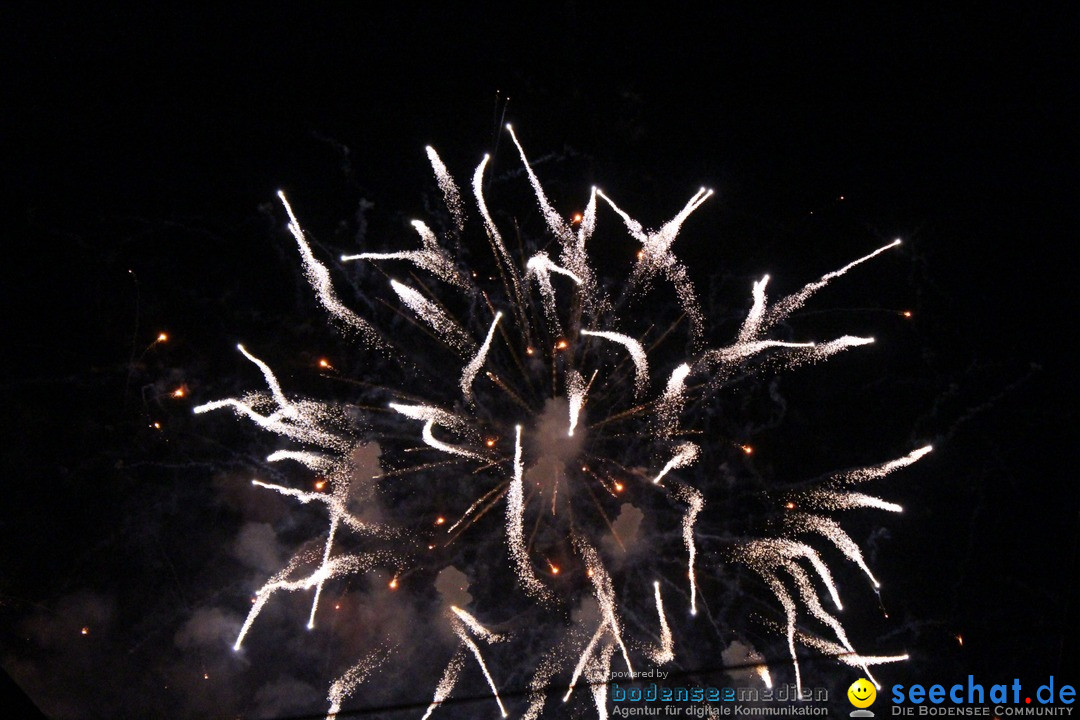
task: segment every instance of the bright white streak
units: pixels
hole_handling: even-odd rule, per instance
[[[608,626],[606,617],[600,623],[591,639],[583,651],[572,675],[567,691],[562,699],[564,703],[568,701],[576,685],[576,683],[590,658],[598,641]]]
[[[541,292],[545,314],[552,325],[558,328],[559,324],[555,300],[555,295],[551,280],[551,273],[561,274],[569,278],[577,285],[582,285],[582,279],[572,272],[553,263],[545,252],[539,252],[528,260],[526,267],[526,282],[530,277],[534,277]]]
[[[470,338],[460,326],[437,305],[426,298],[418,291],[395,280],[391,280],[391,286],[400,299],[433,329],[439,334],[439,338],[461,351],[467,350],[472,343]]]
[[[237,344],[237,348],[246,358],[257,366],[263,374],[265,380],[281,410],[280,411],[281,415],[288,418],[294,418],[297,414],[296,408],[291,405],[285,397],[282,389],[276,377],[270,367],[258,358],[249,353],[242,344]]]
[[[403,260],[411,262],[419,268],[427,270],[440,279],[459,288],[469,290],[469,284],[458,270],[453,260],[439,245],[435,235],[426,224],[421,221],[415,220],[411,223],[421,237],[422,250],[402,251],[386,253],[365,253],[341,256],[341,261],[346,262],[360,260]]]
[[[300,562],[301,557],[295,557],[286,567],[270,578],[257,593],[255,600],[233,646],[233,650],[239,650],[248,631],[270,597],[280,590],[293,591],[311,589],[325,580],[349,572],[358,572],[368,569],[379,557],[378,553],[364,556],[348,555],[340,555],[326,562],[310,575],[300,579],[291,581],[286,579]]]
[[[341,708],[341,703],[350,696],[361,683],[377,668],[387,659],[388,653],[382,652],[376,652],[369,655],[351,667],[331,685],[328,694],[328,700],[331,704],[327,714],[326,720],[335,720]]]
[[[426,444],[435,449],[446,453],[468,458],[479,460],[486,460],[486,457],[468,450],[461,447],[444,443],[435,438],[432,432],[435,421],[430,419],[424,426],[422,433],[422,438]]]
[[[573,234],[569,227],[550,203],[539,181],[527,159],[524,150],[509,123],[506,127],[518,151],[535,194],[542,213],[549,228],[565,245],[572,240]]]
[[[911,465],[932,451],[932,446],[928,445],[913,451],[902,457],[874,466],[860,468],[839,474],[833,477],[830,485],[834,486],[841,485],[851,485],[881,478],[897,470]]]
[[[688,554],[688,576],[690,585],[691,615],[696,615],[696,573],[695,569],[696,553],[696,545],[694,539],[693,528],[696,518],[703,508],[704,504],[704,496],[696,489],[683,485],[677,485],[674,490],[674,494],[688,505],[682,524],[683,538]]]
[[[654,484],[659,484],[662,478],[668,474],[671,470],[687,466],[694,462],[698,458],[700,451],[700,447],[693,443],[686,442],[677,446],[675,454],[667,463],[653,481]]]
[[[337,517],[353,530],[361,534],[388,537],[394,536],[395,532],[366,524],[347,511],[341,498],[337,494],[340,488],[335,488],[335,494],[331,495],[319,492],[309,492],[252,479],[252,485],[266,489],[272,490],[282,495],[297,498],[302,504],[307,504],[313,501],[320,502],[327,505],[330,512]],[[340,490],[346,490],[341,495],[347,495],[347,490],[341,486]]]
[[[333,543],[340,520],[340,516],[336,513],[331,514],[331,522],[326,543],[323,554],[320,570],[323,570],[328,566]],[[324,575],[317,583],[307,626],[309,630],[314,629],[314,623],[320,597],[326,577],[324,571]]]
[[[516,272],[515,265],[507,250],[499,232],[492,219],[483,194],[483,174],[490,157],[486,153],[474,174],[472,184],[474,194],[484,225],[489,242],[496,257],[500,262],[500,272],[503,276],[505,281],[508,273],[510,287],[513,291],[516,307],[521,308],[525,307],[525,296]]]
[[[344,440],[314,427],[315,418],[300,412],[292,422],[285,422],[279,419],[279,414],[275,413],[269,416],[262,415],[245,402],[232,398],[220,399],[193,408],[193,413],[200,414],[223,408],[232,408],[235,413],[247,417],[266,430],[295,440],[317,444],[327,447],[343,449],[347,444]]]
[[[507,536],[510,554],[516,566],[518,579],[525,590],[531,595],[545,600],[550,599],[550,594],[537,577],[532,567],[524,541],[523,528],[524,499],[523,480],[522,445],[521,441],[522,427],[518,424],[516,431],[514,462],[514,473],[508,493],[506,513],[507,523]]]
[[[763,577],[784,609],[786,620],[786,634],[788,642],[788,646],[794,669],[796,681],[797,692],[801,697],[801,673],[795,649],[795,633],[796,605],[784,586],[775,575],[769,573]]]
[[[849,652],[855,651],[847,637],[844,629],[837,618],[824,609],[809,577],[805,570],[795,563],[789,563],[783,568],[792,578],[809,612],[812,616],[831,628],[838,639]]]
[[[815,549],[804,543],[781,538],[762,538],[750,541],[742,546],[740,554],[743,560],[752,568],[763,576],[770,576],[775,569],[785,567],[800,557],[809,561],[828,590],[837,609],[843,608],[831,573]]]
[[[296,451],[280,450],[272,453],[265,459],[269,462],[276,462],[282,460],[293,460],[312,470],[320,472],[329,473],[334,465],[334,461],[330,457],[316,453],[303,451]]]
[[[903,512],[903,507],[897,504],[888,502],[874,496],[858,493],[837,492],[825,490],[815,490],[800,496],[801,503],[813,507],[829,510],[843,510],[859,508],[873,508],[896,513]]]
[[[430,146],[426,146],[425,150],[434,172],[438,184],[444,196],[444,200],[454,219],[457,230],[461,232],[464,226],[464,204],[462,200],[461,192],[434,148]]]
[[[773,305],[762,321],[762,331],[782,321],[801,306],[818,290],[828,284],[831,280],[843,275],[853,268],[902,243],[898,239],[846,265],[838,270],[826,274],[816,281],[806,285],[799,291],[782,299]]]
[[[630,354],[635,366],[635,394],[640,395],[644,390],[648,381],[648,362],[645,350],[639,341],[624,334],[604,331],[592,331],[582,329],[580,335],[597,337],[623,345]]]
[[[328,269],[316,259],[304,236],[303,232],[296,217],[283,192],[278,190],[278,195],[290,219],[288,229],[296,241],[300,251],[306,279],[317,294],[317,298],[330,315],[359,332],[368,343],[384,348],[385,344],[379,337],[374,327],[343,305],[335,294]]]
[[[501,642],[504,638],[497,634],[492,632],[486,628],[472,615],[466,611],[456,606],[451,606],[451,611],[471,630],[478,636],[488,642]]]
[[[484,342],[474,357],[464,368],[460,382],[460,387],[465,398],[471,402],[473,398],[472,391],[472,386],[476,376],[486,360],[487,355],[490,349],[496,327],[502,316],[502,311],[496,313],[495,317],[489,329]]]
[[[679,415],[683,408],[685,400],[685,381],[691,370],[691,366],[685,363],[678,366],[673,372],[669,379],[664,393],[658,401],[656,411],[659,422],[659,432],[662,437],[670,437],[677,427]]]
[[[479,647],[475,643],[467,634],[460,625],[456,630],[458,636],[462,643],[472,651],[492,691],[494,697],[500,709],[502,717],[507,718],[508,714],[500,698],[495,684],[482,657]]]
[[[859,547],[855,542],[841,527],[835,520],[824,516],[806,513],[791,513],[785,517],[785,523],[796,532],[813,532],[821,535],[833,543],[848,559],[857,564],[870,580],[875,588],[880,588],[880,584],[867,565]]]
[[[757,337],[766,307],[765,287],[769,279],[767,274],[761,280],[754,283],[752,293],[754,302],[739,333],[737,344],[749,343]]]
[[[653,661],[661,664],[669,662],[674,659],[673,644],[673,640],[672,635],[664,610],[659,581],[654,581],[654,591],[657,610],[660,626],[660,647],[652,656]]]
[[[448,698],[456,683],[465,660],[462,648],[459,646],[456,650],[437,685],[432,702],[420,720],[426,720],[439,705]]]
[[[613,643],[608,642],[600,652],[598,656],[594,656],[587,666],[586,671],[598,716],[598,720],[607,720],[608,716],[607,709],[607,684],[611,676],[610,670],[611,660],[614,649]]]
[[[580,373],[575,370],[571,370],[567,372],[567,395],[569,410],[569,426],[567,435],[572,438],[579,419],[580,413],[585,403],[586,385],[584,380]]]
[[[581,536],[574,534],[572,538],[589,571],[591,571],[590,578],[594,587],[595,595],[602,614],[606,619],[607,625],[612,635],[619,646],[630,677],[633,677],[633,668],[630,662],[629,655],[622,638],[621,627],[615,612],[615,596],[612,583],[595,550]]]
[[[693,285],[688,276],[686,268],[670,250],[684,221],[714,193],[701,187],[678,214],[656,232],[646,232],[638,221],[634,220],[601,191],[596,191],[622,218],[630,234],[642,243],[642,250],[633,272],[632,283],[647,283],[657,274],[662,271],[675,288],[682,307],[690,319],[694,336],[699,337],[703,329],[704,321]]]
[[[911,657],[907,654],[890,656],[868,656],[848,651],[842,646],[819,637],[800,632],[796,636],[799,641],[807,646],[832,657],[849,666],[861,668],[880,691],[881,686],[870,672],[868,666],[907,661]]]

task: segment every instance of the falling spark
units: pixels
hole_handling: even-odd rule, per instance
[[[490,349],[496,328],[502,316],[502,312],[497,312],[494,318],[483,343],[472,360],[466,366],[464,370],[459,384],[462,392],[466,399],[472,399],[472,386],[476,376],[486,359],[488,353]]]
[[[674,659],[673,645],[673,637],[665,615],[659,581],[654,581],[654,589],[656,605],[660,626],[660,646],[658,650],[652,654],[652,658],[656,663],[661,664],[669,662]]]

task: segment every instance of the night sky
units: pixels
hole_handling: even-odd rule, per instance
[[[277,441],[227,417],[192,416],[193,405],[262,387],[260,375],[233,348],[241,340],[273,363],[288,389],[326,399],[351,387],[319,376],[317,358],[331,357],[341,374],[359,378],[380,368],[358,345],[332,332],[310,296],[275,193],[284,188],[324,259],[356,250],[358,239],[384,250],[414,242],[408,219],[428,216],[439,201],[423,148],[433,144],[463,188],[485,151],[524,230],[543,226],[503,123],[511,121],[559,211],[578,211],[597,184],[648,226],[668,220],[701,185],[717,193],[686,225],[674,248],[689,267],[720,343],[738,328],[752,281],[767,272],[788,292],[899,236],[903,248],[835,282],[791,322],[806,333],[875,335],[874,350],[785,374],[777,387],[786,409],[780,422],[747,421],[754,476],[777,486],[900,455],[931,441],[934,455],[872,489],[906,506],[904,515],[854,514],[849,527],[883,583],[882,601],[853,589],[850,631],[860,650],[911,653],[910,662],[881,669],[882,683],[1061,679],[1076,685],[1080,522],[1075,447],[1076,256],[1078,16],[1066,3],[1002,9],[988,3],[820,11],[744,4],[683,12],[676,3],[641,11],[553,1],[540,10],[401,5],[370,10],[351,5],[241,4],[211,10],[151,5],[63,12],[26,3],[0,9],[0,136],[5,180],[3,498],[0,508],[0,666],[49,717],[283,717],[325,712],[325,689],[370,638],[346,626],[309,636],[284,601],[249,654],[239,659],[228,648],[245,600],[319,524],[317,515],[253,495],[245,484]],[[379,691],[357,691],[355,706],[428,701],[442,665],[414,650]],[[415,602],[393,619],[386,604],[350,608],[366,627],[399,623],[407,640],[427,627]],[[721,607],[764,593],[726,568],[705,585]],[[842,691],[859,673],[806,652],[803,676]],[[695,682],[725,683],[716,639],[701,650]],[[484,606],[484,562],[465,553],[472,594]],[[445,717],[494,717],[493,703],[444,708]],[[531,669],[502,662],[505,689],[522,688]],[[599,253],[630,254],[634,244],[614,231]],[[482,678],[470,676],[461,694],[484,691]],[[599,223],[619,228],[618,217],[602,210]],[[254,526],[274,528],[275,536],[254,538]],[[741,409],[754,415],[753,388]]]

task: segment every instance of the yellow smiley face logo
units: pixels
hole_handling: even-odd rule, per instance
[[[876,690],[873,684],[866,679],[860,678],[850,686],[847,693],[850,703],[857,708],[865,708],[871,705],[876,699]]]

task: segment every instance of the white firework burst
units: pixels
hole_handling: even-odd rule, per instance
[[[616,662],[632,675],[640,657],[661,665],[677,660],[680,645],[667,615],[679,602],[692,617],[705,599],[698,575],[711,573],[698,549],[697,528],[714,500],[695,484],[695,469],[717,449],[696,427],[696,413],[722,395],[725,381],[764,360],[774,371],[818,361],[874,340],[846,335],[822,340],[780,340],[769,334],[830,281],[900,243],[897,239],[771,303],[766,295],[767,275],[749,287],[751,307],[731,343],[710,344],[706,317],[686,266],[673,251],[680,229],[713,192],[702,187],[669,221],[650,231],[594,187],[581,214],[570,218],[553,207],[514,132],[508,127],[543,217],[546,241],[530,252],[510,249],[485,200],[486,155],[472,176],[472,199],[493,263],[490,273],[467,267],[450,252],[467,228],[466,197],[434,149],[426,150],[453,223],[443,235],[414,220],[421,248],[343,255],[341,261],[376,265],[401,276],[388,280],[385,301],[422,340],[419,358],[403,341],[339,300],[330,268],[319,260],[284,193],[278,193],[309,284],[331,320],[387,367],[399,365],[400,378],[362,378],[388,398],[371,428],[355,431],[337,403],[289,397],[270,368],[241,345],[239,350],[262,371],[268,391],[204,403],[194,412],[227,409],[296,444],[266,459],[300,464],[318,478],[316,492],[255,480],[259,488],[326,509],[328,526],[320,552],[301,552],[258,590],[234,646],[239,651],[262,611],[278,591],[312,593],[308,628],[316,626],[323,587],[337,578],[381,568],[392,572],[391,588],[415,565],[434,562],[413,550],[468,542],[471,534],[491,531],[480,519],[502,503],[504,551],[484,560],[505,565],[523,597],[549,610],[588,598],[595,609],[568,637],[562,634],[534,671],[526,717],[540,717],[549,691],[563,680],[562,701],[570,701],[581,678],[587,679],[598,716],[607,717],[606,683]],[[821,537],[879,586],[856,543],[827,512],[860,507],[899,511],[899,506],[849,488],[914,463],[929,447],[881,465],[849,471],[787,499],[790,512],[778,534],[741,541],[727,556],[755,572],[780,604],[795,681],[802,689],[795,640],[862,669],[903,656],[867,656],[856,652],[841,621],[820,599],[823,587],[836,613],[842,609],[839,589],[821,551],[808,542]],[[433,492],[429,511],[438,514],[438,536],[432,543],[401,523],[368,521],[355,508],[356,485],[431,474],[466,485],[467,506],[443,509]],[[669,529],[678,540],[679,577],[654,577],[627,597],[618,595],[608,538],[625,547],[614,519],[627,504],[659,514],[652,525]],[[434,688],[425,718],[449,698],[463,669],[475,659],[503,716],[509,714],[484,655],[508,637],[489,630],[471,611],[454,606],[444,620],[459,641]],[[635,264],[622,284],[604,286],[587,249],[598,225],[597,197],[603,200],[640,247]],[[398,464],[379,478],[357,478],[352,459],[360,444],[385,440],[378,427],[391,427],[402,454],[420,461]],[[392,660],[393,648],[379,647],[330,686],[331,717],[360,684]],[[662,303],[654,314],[645,302],[666,283],[673,290],[676,319]],[[627,601],[650,607],[649,628],[626,623]],[[803,613],[835,637],[813,636],[797,625]],[[343,531],[362,538],[363,553],[338,549]]]

